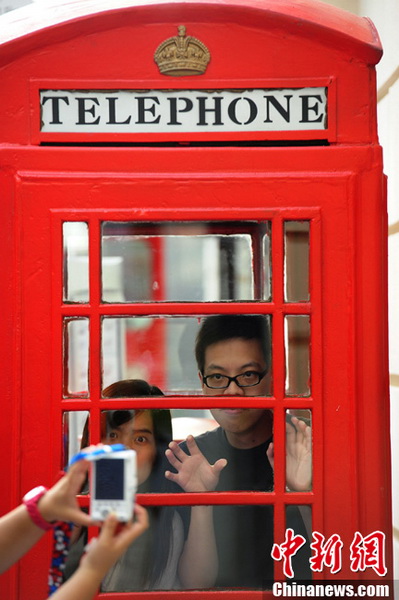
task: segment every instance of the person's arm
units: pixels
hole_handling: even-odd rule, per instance
[[[114,515],[109,515],[104,523],[98,538],[91,541],[79,567],[70,579],[65,583],[51,596],[51,600],[91,600],[97,592],[102,580],[111,567],[133,542],[137,538],[147,529],[149,524],[147,511],[136,504],[135,511],[136,521],[125,525],[118,531],[119,523]]]
[[[191,506],[190,524],[188,533],[179,562],[178,569],[179,579],[183,588],[189,589],[204,588],[212,587],[215,583],[218,571],[218,556],[214,532],[213,517],[213,506]]]
[[[83,525],[89,525],[94,523],[89,516],[82,512],[75,497],[85,479],[89,465],[88,461],[80,461],[71,467],[70,471],[49,490],[45,494],[39,501],[37,506],[39,513],[45,522],[62,521],[71,521]],[[0,574],[10,567],[26,553],[34,544],[38,542],[46,531],[34,523],[25,506],[21,505],[0,519]]]
[[[312,482],[312,451],[311,428],[303,420],[293,417],[290,421],[286,423],[286,485],[290,490],[302,492],[311,490]],[[274,467],[274,445],[270,444],[267,451],[267,456],[273,469]]]
[[[16,562],[35,544],[39,541],[46,531],[40,528],[33,523],[25,507],[21,505],[0,519],[0,574],[7,570]]]
[[[218,559],[213,522],[213,507],[198,505],[191,508],[190,524],[188,534],[178,566],[179,579],[184,588],[205,588],[214,585],[218,570]],[[177,444],[172,441],[166,453],[168,459],[172,466],[176,469],[177,473],[166,471],[165,475],[168,479],[177,483],[185,492],[201,492],[212,491],[216,488],[221,470],[227,465],[226,459],[220,459],[211,466],[199,449],[193,437],[189,436],[186,441],[189,455]]]

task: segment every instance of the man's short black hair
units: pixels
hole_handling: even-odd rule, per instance
[[[269,317],[262,315],[214,315],[206,318],[202,321],[196,340],[195,354],[199,371],[203,374],[205,363],[205,354],[206,350],[209,346],[218,342],[225,341],[230,339],[239,338],[247,340],[258,340],[266,363],[266,369],[269,369],[270,363],[270,336]]]

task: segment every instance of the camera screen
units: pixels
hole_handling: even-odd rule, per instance
[[[99,500],[122,500],[124,496],[124,459],[111,459],[103,458],[96,462],[96,476],[95,497]]]

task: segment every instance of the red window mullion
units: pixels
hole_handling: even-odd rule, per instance
[[[249,596],[253,600],[264,600],[269,597],[272,598],[272,592],[267,592],[259,590],[221,590],[200,590],[186,590],[158,591],[111,593],[103,593],[97,596],[98,600],[126,600],[130,599],[139,600],[174,600],[178,597],[183,597],[189,600],[198,600],[227,598],[230,600],[248,600]]]
[[[187,492],[177,493],[160,493],[138,494],[137,499],[139,503],[141,502],[146,506],[171,505],[179,506],[196,505],[243,505],[247,504],[252,505],[268,505],[273,504],[276,495],[272,492],[232,491],[230,492],[213,492],[191,493]]]
[[[271,324],[272,332],[272,361],[273,383],[273,394],[277,401],[282,400],[284,396],[285,382],[285,374],[284,367],[285,363],[284,344],[284,324],[282,312],[284,297],[284,249],[283,222],[281,216],[277,215],[273,218],[272,225],[272,241],[271,245],[272,251],[272,299],[274,310],[272,314],[272,320]],[[274,434],[276,437],[276,430]]]
[[[282,543],[285,535],[285,511],[284,498],[286,485],[285,464],[285,411],[281,401],[282,399],[282,392],[280,384],[279,389],[280,394],[276,393],[277,403],[273,412],[273,439],[278,442],[274,444],[274,518],[274,543]],[[274,561],[274,574],[275,580],[281,580],[283,576],[282,566],[281,562]],[[279,365],[280,377],[281,379],[281,366],[283,364],[278,358],[274,361]],[[274,337],[278,336],[277,332]]]
[[[273,439],[278,441],[274,445],[274,492],[277,500],[282,499],[286,487],[285,464],[285,439],[286,435],[285,416],[285,410],[283,406],[277,406],[274,408],[273,419]]]
[[[204,315],[224,313],[225,314],[269,314],[274,305],[270,303],[254,302],[179,302],[164,302],[160,303],[152,302],[143,302],[131,303],[126,302],[122,303],[113,303],[101,304],[101,314],[105,316],[134,316],[151,315],[168,316],[173,315],[180,316],[204,314]],[[86,316],[90,314],[93,308],[91,304],[88,305],[80,304],[73,307],[74,314],[78,316]],[[71,305],[65,303],[62,307],[63,314],[69,315],[71,310]]]
[[[324,451],[323,447],[325,438],[323,431],[324,426],[323,403],[323,362],[324,352],[322,342],[322,278],[323,274],[321,262],[322,252],[321,225],[320,213],[310,221],[309,258],[309,288],[311,304],[310,335],[310,376],[312,407],[312,490],[315,500],[312,505],[312,531],[324,532],[324,484],[323,480],[324,460]],[[315,579],[322,578],[322,574],[316,572],[312,574]]]
[[[274,217],[272,223],[272,241],[271,245],[272,255],[272,294],[273,302],[276,307],[282,307],[284,302],[284,227],[284,222],[280,214]]]
[[[102,279],[101,256],[101,224],[97,218],[92,218],[89,222],[89,286],[90,308],[89,357],[89,386],[90,408],[90,439],[91,443],[98,443],[100,440],[100,417],[99,398],[101,397],[102,381],[102,363],[101,340],[101,319],[99,311],[99,306],[101,302],[101,289]]]
[[[51,454],[53,458],[52,470],[55,474],[60,471],[62,464],[62,445],[59,441],[63,439],[62,422],[63,409],[62,402],[62,395],[64,387],[64,319],[62,313],[60,316],[60,307],[63,301],[64,264],[63,241],[63,222],[58,215],[52,215],[51,224],[51,242],[52,270],[54,279],[54,283],[51,287],[52,324],[51,337],[52,351],[51,355],[58,358],[53,365],[51,381],[52,389],[52,398],[59,398],[60,402],[51,402],[51,420],[52,426],[49,430]]]
[[[130,398],[108,399],[102,399],[100,402],[102,410],[137,408],[171,408],[206,409],[215,408],[216,404],[218,408],[226,408],[235,407],[240,408],[244,405],[241,397],[189,395],[191,396],[179,396]],[[245,397],[245,408],[268,408],[273,404],[273,398],[256,397]],[[71,401],[71,406],[75,406],[74,401]]]
[[[101,275],[102,271],[101,264],[101,224],[97,218],[91,218],[89,221],[89,267],[90,303],[92,307],[98,307],[101,302],[101,283],[102,279]]]

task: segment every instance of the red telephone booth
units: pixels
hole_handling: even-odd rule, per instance
[[[384,584],[392,580],[387,335],[385,186],[376,123],[375,66],[382,54],[378,36],[371,22],[313,0],[215,0],[190,2],[115,2],[110,9],[101,2],[75,2],[47,9],[40,24],[31,8],[3,17],[0,51],[0,154],[2,283],[0,297],[2,393],[1,448],[2,514],[16,506],[25,492],[38,484],[51,485],[81,442],[82,426],[89,418],[91,441],[99,442],[101,411],[126,408],[166,408],[203,418],[214,408],[235,407],[266,409],[273,413],[274,489],[176,494],[139,494],[142,505],[270,506],[274,516],[274,581],[285,582],[283,554],[289,506],[300,507],[316,546],[312,582]],[[202,396],[192,355],[196,330],[202,317],[217,314],[266,314],[272,334],[272,364],[267,395],[245,397]],[[46,537],[0,580],[1,597],[10,600],[38,600],[46,597],[46,574],[50,557],[50,537]],[[303,493],[288,489],[285,476],[286,422],[290,415],[302,416],[312,425],[312,489]],[[190,597],[270,598],[282,590],[231,586],[194,590],[103,593],[103,598]],[[154,378],[167,397],[106,399],[101,392],[110,382],[127,377]]]

